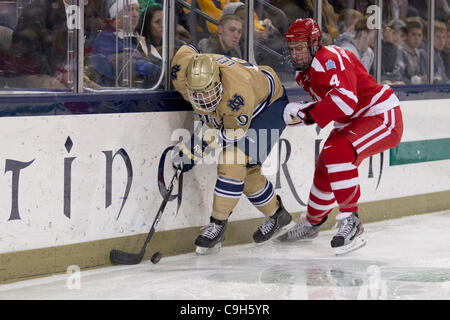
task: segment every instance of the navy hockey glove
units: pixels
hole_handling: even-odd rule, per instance
[[[203,158],[203,153],[208,145],[205,141],[198,137],[192,135],[190,140],[185,143],[180,143],[174,147],[172,155],[172,161],[174,168],[179,169],[183,172],[186,172],[192,169],[196,163],[197,163]]]
[[[182,173],[187,172],[191,170],[194,166],[198,160],[198,158],[196,162],[196,157],[182,144],[181,144],[174,147],[172,155],[172,161],[173,167],[177,170],[179,169]]]

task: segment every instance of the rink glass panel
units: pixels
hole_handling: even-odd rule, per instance
[[[99,93],[115,91],[128,91],[139,92],[172,90],[169,74],[170,59],[180,45],[185,42],[197,45],[200,40],[211,35],[205,24],[217,25],[218,20],[202,9],[197,0],[157,0],[163,8],[163,37],[161,46],[155,46],[161,58],[149,62],[160,65],[160,70],[145,77],[137,77],[136,65],[140,55],[133,48],[135,39],[115,39],[111,55],[97,54],[92,49],[99,31],[112,28],[108,7],[111,1],[83,0],[50,1],[34,0],[17,0],[13,1],[0,1],[0,92],[14,94],[55,92],[60,93]],[[376,38],[369,44],[375,55],[369,71],[379,82],[397,85],[444,83],[429,67],[434,62],[434,29],[427,26],[443,20],[443,14],[449,10],[441,0],[409,1],[408,7],[402,6],[403,1],[379,0],[364,1],[326,0],[305,1],[301,6],[298,1],[279,0],[265,1],[243,1],[245,6],[244,27],[240,48],[243,58],[252,63],[269,65],[275,69],[286,88],[301,90],[294,81],[295,72],[284,60],[281,54],[283,35],[290,23],[297,18],[314,17],[322,27],[324,45],[335,44],[344,31],[342,26],[349,23],[345,14],[352,10],[379,22],[380,27],[375,28]],[[389,49],[385,38],[393,38],[386,34],[388,27],[401,33],[402,19],[417,19],[423,23],[421,50],[425,56],[424,76],[419,79],[403,79],[396,74],[396,62],[386,60],[393,57],[385,54]],[[255,26],[265,24],[267,18],[277,30],[264,38],[254,32]],[[132,13],[124,9],[124,34],[133,32]],[[140,15],[145,13],[155,1],[140,1]],[[143,34],[143,28],[134,28],[134,34]],[[126,9],[131,0],[120,0]],[[447,40],[445,52],[449,51],[449,41]],[[140,72],[150,69],[148,64]],[[375,9],[381,8],[381,13]]]

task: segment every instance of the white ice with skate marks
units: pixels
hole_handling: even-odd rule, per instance
[[[9,284],[0,286],[0,298],[5,299],[93,299],[311,299],[443,299],[450,300],[450,211],[441,212],[407,217],[368,224],[364,224],[367,246],[343,256],[336,257],[330,245],[331,239],[337,230],[322,231],[313,242],[283,244],[272,242],[265,245],[252,244],[224,247],[216,255],[198,256],[193,253],[164,258],[156,266],[149,261],[133,266],[117,266],[85,271],[78,274],[61,275]],[[159,250],[150,244],[150,251]]]

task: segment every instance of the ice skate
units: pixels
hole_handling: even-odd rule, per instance
[[[308,221],[306,213],[303,213],[300,218],[300,223],[296,224],[293,228],[289,229],[288,231],[277,238],[276,240],[282,242],[310,241],[314,240],[318,236],[319,230],[321,225],[326,221],[327,217],[326,216],[320,224],[312,224]]]
[[[210,254],[215,253],[219,251],[225,238],[225,234],[227,222],[227,220],[218,220],[210,216],[210,223],[206,227],[202,234],[199,235],[195,241],[196,249],[196,253],[200,255]]]
[[[291,226],[290,224],[292,220],[292,216],[288,213],[282,204],[281,200],[279,196],[277,196],[278,201],[280,206],[274,215],[270,217],[266,217],[262,225],[258,227],[257,231],[253,234],[253,238],[256,243],[262,243],[281,233],[286,230]]]
[[[341,213],[336,216],[337,220],[341,222],[338,232],[331,241],[331,247],[334,248],[336,256],[343,255],[356,250],[366,245],[366,243],[363,235],[364,229],[358,216],[357,211],[352,213]]]

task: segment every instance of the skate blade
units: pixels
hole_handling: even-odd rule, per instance
[[[274,242],[285,245],[294,244],[305,243],[309,243],[314,241],[317,237],[312,238],[294,239],[289,240],[281,239],[280,239],[284,233],[280,235],[277,238],[273,239],[273,243]]]
[[[197,246],[196,249],[195,253],[198,255],[206,255],[213,254],[219,252],[222,246],[222,245],[221,241],[214,246],[210,248],[202,247]]]
[[[284,234],[297,223],[293,222],[295,221],[291,221],[290,223],[284,226],[274,233],[271,238],[268,239],[262,242],[256,243],[254,244],[257,246],[261,246],[267,244],[267,243],[275,241],[276,238],[279,237]]]
[[[291,221],[291,222],[278,230],[269,240],[271,240],[274,242],[282,242],[278,239],[285,234],[292,228],[297,224],[292,220]]]
[[[298,224],[292,220],[291,223],[286,226],[287,229],[283,232],[279,234],[275,237],[273,239],[274,242],[279,243],[285,244],[306,243],[314,241],[317,237],[318,233],[313,237],[296,239],[292,239],[286,238],[288,239],[282,239],[283,236],[288,233],[288,231],[295,227]]]
[[[366,242],[363,236],[361,235],[360,235],[353,241],[350,243],[348,245],[337,248],[335,248],[335,255],[338,256],[346,255],[347,254],[363,247],[366,245]]]

